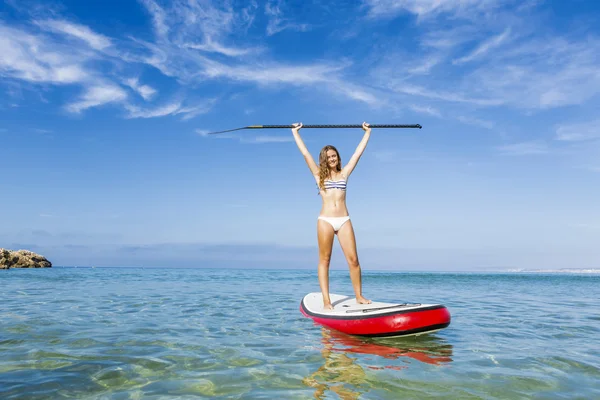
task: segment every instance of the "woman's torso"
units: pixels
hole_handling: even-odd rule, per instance
[[[340,217],[349,215],[346,205],[346,187],[347,179],[341,174],[340,174],[324,181],[326,191],[319,187],[319,193],[322,199],[322,207],[320,212],[320,216],[331,217]],[[319,177],[315,176],[316,181],[318,186]]]

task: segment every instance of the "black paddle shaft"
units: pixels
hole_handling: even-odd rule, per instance
[[[292,125],[253,125],[234,129],[208,133],[211,134],[216,134],[241,130],[248,129],[290,129],[295,127]],[[375,124],[373,125],[369,125],[370,128],[416,128],[420,129],[423,127],[419,124]],[[302,128],[362,128],[362,124],[338,124],[336,125],[303,125]]]
[[[303,125],[302,128],[362,128],[362,124],[340,124],[338,125]],[[371,128],[417,128],[421,129],[423,127],[419,124],[414,124],[410,125],[404,124],[376,124],[368,126]],[[294,125],[258,125],[246,127],[250,129],[271,128],[294,128]]]

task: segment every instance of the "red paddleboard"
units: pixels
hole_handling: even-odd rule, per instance
[[[370,337],[391,337],[428,334],[445,328],[450,325],[451,317],[447,308],[440,304],[396,303],[373,302],[369,304],[357,304],[355,297],[332,294],[330,296],[334,310],[323,310],[323,304],[322,293],[308,293],[301,301],[300,310],[304,316],[312,319],[317,323],[347,334]]]

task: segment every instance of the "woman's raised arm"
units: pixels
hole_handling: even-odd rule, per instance
[[[300,136],[299,131],[302,127],[302,123],[295,123],[292,129],[293,135],[297,145],[300,151],[304,157],[307,164],[313,175],[319,175],[319,169],[317,165],[309,152]]]
[[[365,132],[363,138],[357,147],[353,155],[350,159],[348,163],[346,164],[342,170],[342,172],[346,178],[351,174],[363,153],[367,145],[370,138],[371,133],[371,129],[369,125],[365,121],[362,125],[362,127]]]

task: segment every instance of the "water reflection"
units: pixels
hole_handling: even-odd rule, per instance
[[[442,365],[452,362],[452,346],[439,338],[432,334],[415,337],[377,339],[352,336],[322,327],[322,348],[321,353],[324,359],[324,364],[303,380],[303,383],[315,389],[314,397],[318,399],[324,399],[328,390],[335,393],[342,399],[356,399],[371,387],[366,369],[379,370],[384,369],[401,370],[410,366],[411,362],[416,361],[433,365]],[[374,356],[366,358],[361,355]]]

